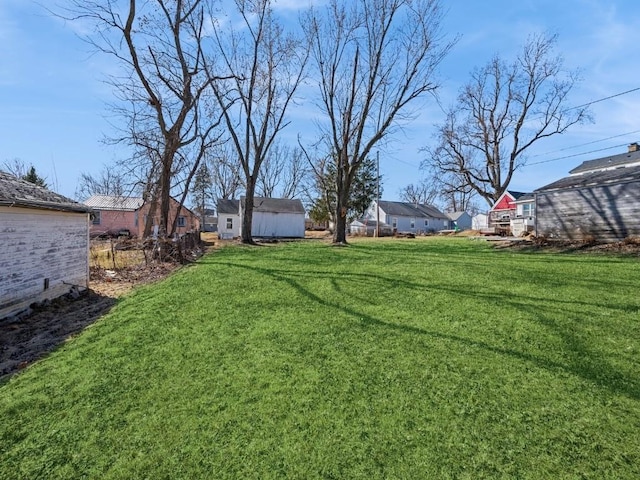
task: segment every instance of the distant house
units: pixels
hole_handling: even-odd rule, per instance
[[[514,236],[521,236],[529,232],[535,231],[535,197],[533,193],[526,193],[526,194],[519,196],[517,200],[514,202],[516,207],[515,217],[511,218],[510,222],[511,234]]]
[[[218,235],[220,239],[229,239],[238,238],[240,235],[240,201],[233,199],[219,199],[216,206],[218,213]]]
[[[56,298],[69,292],[72,288],[87,289],[89,282],[89,220],[90,208],[49,190],[19,179],[0,171],[0,229],[2,241],[0,252],[0,319],[25,311],[32,303]]]
[[[252,219],[252,236],[258,238],[304,238],[305,232],[305,211],[301,201],[296,199],[287,199],[255,197]],[[218,211],[218,232],[221,239],[239,238],[242,233],[242,219],[245,203],[244,197],[239,200],[222,199],[218,201],[217,207]]]
[[[640,148],[637,143],[631,143],[626,153],[604,157],[584,162],[569,172],[570,175],[534,191],[537,214],[537,234],[554,238],[574,240],[594,239],[600,241],[620,241],[627,237],[640,235]]]
[[[152,206],[144,201],[142,197],[95,195],[83,202],[92,209],[94,214],[91,226],[91,236],[112,236],[127,231],[133,236],[142,238],[147,218]],[[189,232],[198,231],[200,220],[196,214],[184,206],[180,207],[179,202],[170,197],[169,222],[171,226],[178,215],[176,233],[180,235]],[[153,218],[152,226],[158,226],[160,222],[160,205],[157,204]]]
[[[202,226],[202,231],[207,232],[218,232],[218,219],[216,215],[214,209],[204,209],[204,223]]]
[[[503,235],[511,235],[511,219],[516,218],[516,212],[517,210],[516,201],[526,193],[507,190],[501,195],[489,211],[488,227],[497,233]]]
[[[488,215],[484,213],[478,213],[472,217],[472,224],[471,228],[478,231],[485,230],[489,229],[488,222]]]
[[[370,237],[379,236],[389,236],[393,235],[393,230],[391,226],[385,223],[381,222],[378,230],[377,225],[377,221],[373,219],[362,218],[352,221],[349,226],[350,230],[349,231],[352,236],[366,236]]]
[[[449,212],[445,213],[445,214],[449,220],[448,229],[453,230],[461,230],[459,231],[470,229],[472,225],[472,218],[467,212],[461,211],[456,212]]]
[[[391,226],[394,232],[421,234],[433,232],[448,229],[450,219],[443,213],[436,208],[430,205],[409,203],[409,202],[380,201],[379,204],[374,200],[366,212],[365,217],[371,219],[378,219],[382,222]]]

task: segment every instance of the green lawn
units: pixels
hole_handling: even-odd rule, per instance
[[[319,242],[281,244],[261,248],[230,247],[214,253],[160,283],[140,288],[84,333],[0,387],[0,478],[197,479],[203,478],[452,479],[505,478],[558,479],[640,479],[640,259],[587,255],[524,253],[493,249],[483,241],[436,239],[360,241],[347,248],[334,248]]]

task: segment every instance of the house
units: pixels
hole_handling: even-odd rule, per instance
[[[444,230],[448,228],[450,219],[436,208],[430,205],[409,203],[409,202],[380,201],[379,204],[374,200],[365,214],[365,218],[372,219],[378,219],[382,222],[391,225],[394,232],[421,234]]]
[[[488,214],[478,213],[472,217],[472,224],[471,228],[477,231],[488,230]]]
[[[516,201],[526,193],[507,190],[501,195],[490,210],[489,212],[488,227],[497,233],[503,235],[511,235],[511,219],[516,217],[517,206],[516,205]]]
[[[467,212],[461,211],[456,212],[449,212],[445,213],[445,214],[449,220],[448,229],[453,230],[460,231],[470,229],[472,225],[472,218]]]
[[[630,236],[640,235],[640,146],[633,142],[624,153],[586,161],[569,172],[569,176],[563,178],[536,190],[535,195],[537,226],[537,234],[553,238],[572,240],[620,241]]]
[[[0,319],[26,311],[31,304],[53,299],[65,294],[76,288],[83,290],[89,287],[89,224],[90,208],[49,190],[0,171],[0,228],[2,243],[0,254]]]
[[[254,197],[254,206],[252,218],[252,237],[261,238],[304,238],[305,232],[305,211],[301,201],[296,199]],[[246,199],[243,196],[240,200],[222,199],[217,202],[218,216],[218,231],[220,239],[228,239],[240,237],[242,232],[242,218]]]
[[[218,219],[215,213],[215,209],[205,208],[204,211],[204,219],[203,217],[204,222],[202,226],[202,232],[218,232]]]
[[[232,199],[220,199],[217,201],[218,221],[218,237],[221,239],[232,239],[240,236],[240,225],[241,221],[240,212],[240,201]]]
[[[151,208],[151,204],[144,201],[142,197],[95,195],[88,199],[83,203],[91,208],[94,214],[90,230],[91,236],[113,236],[125,231],[134,236],[142,239],[147,218]],[[170,202],[169,220],[170,226],[178,215],[176,233],[180,235],[198,230],[200,222],[196,214],[184,206],[181,207],[178,201],[171,197]],[[153,219],[153,226],[159,225],[160,213],[160,207],[157,203]]]
[[[522,236],[530,232],[535,232],[535,197],[533,193],[527,193],[518,197],[516,201],[514,202],[516,207],[515,217],[510,219],[511,234],[517,237]]]
[[[379,236],[389,236],[393,235],[393,230],[391,226],[380,221],[379,229],[377,228],[377,221],[374,219],[361,218],[350,223],[350,235],[357,236],[366,236],[370,237]]]

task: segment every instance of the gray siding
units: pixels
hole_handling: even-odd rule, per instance
[[[537,234],[555,238],[573,240],[581,240],[591,236],[600,241],[619,241],[631,236],[640,235],[640,183],[633,182],[562,190],[537,192],[536,200]]]
[[[0,233],[3,243],[0,253],[0,319],[25,309],[33,302],[55,298],[68,292],[73,284],[88,288],[88,215],[84,213],[59,212],[47,210],[26,209],[13,207],[0,207]],[[48,288],[45,290],[45,279],[48,279]]]

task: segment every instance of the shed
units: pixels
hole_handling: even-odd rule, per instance
[[[2,235],[2,247],[0,251],[0,319],[26,311],[31,304],[53,299],[65,294],[75,287],[83,290],[89,287],[89,218],[90,208],[63,196],[4,172],[0,172],[0,231]]]
[[[301,200],[297,199],[254,197],[254,206],[252,220],[252,236],[260,238],[304,238],[305,234],[305,211]],[[243,196],[240,203],[240,210],[241,216],[244,209],[245,199]],[[240,225],[240,232],[242,229],[242,225]]]
[[[449,219],[449,224],[448,228],[452,230],[466,230],[471,228],[472,224],[472,218],[467,212],[463,211],[457,211],[455,212],[447,212],[446,215]]]
[[[218,199],[217,203],[218,219],[218,237],[221,239],[231,239],[239,237],[240,233],[240,204],[239,200],[233,199]]]
[[[632,143],[625,153],[587,161],[570,171],[570,175],[536,190],[535,194],[537,234],[560,239],[577,240],[594,239],[598,241],[620,241],[630,236],[640,236],[640,148],[637,143]]]
[[[361,218],[350,223],[350,234],[356,236],[364,236],[373,237],[377,235],[382,236],[389,236],[393,235],[393,230],[391,226],[385,223],[381,222],[380,223],[378,232],[376,232],[377,221],[375,219]]]
[[[381,222],[391,225],[394,231],[421,234],[439,231],[447,229],[449,224],[449,218],[435,207],[431,205],[423,204],[416,204],[408,202],[400,202],[380,200],[379,204],[374,200],[366,213],[367,218],[375,219],[379,218]]]

